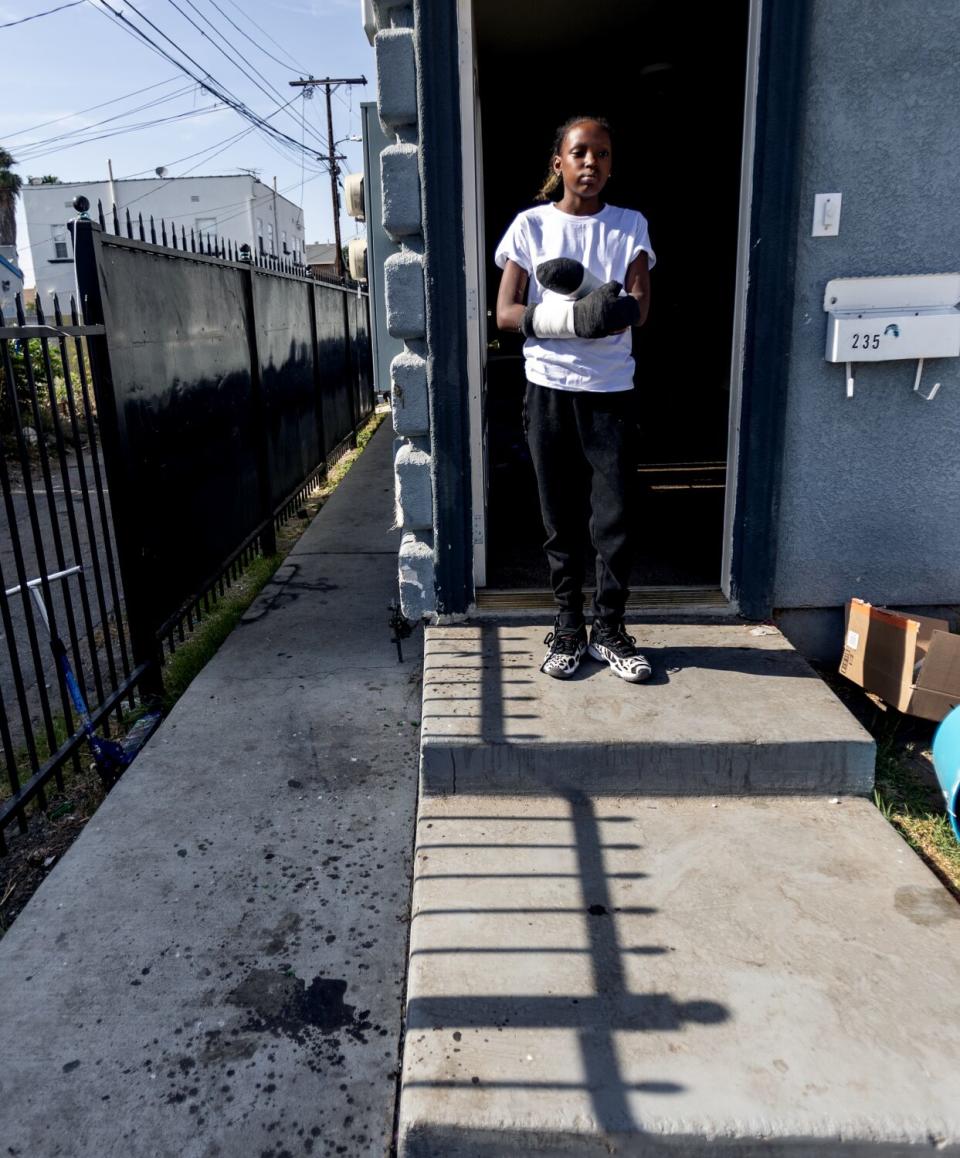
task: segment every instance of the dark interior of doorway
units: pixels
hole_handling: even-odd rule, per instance
[[[748,0],[686,6],[665,0],[594,0],[588,5],[567,0],[484,0],[474,4],[482,138],[484,218],[489,321],[486,407],[489,481],[487,587],[505,590],[548,587],[535,480],[521,430],[521,404],[524,382],[520,336],[496,333],[493,317],[500,273],[491,260],[496,243],[516,213],[532,204],[544,177],[555,128],[572,114],[606,115],[615,132],[610,202],[638,208],[647,216],[658,261],[652,280],[652,307],[648,324],[634,336],[636,414],[640,451],[636,483],[636,555],[632,586],[718,586],[720,579],[741,158]]]

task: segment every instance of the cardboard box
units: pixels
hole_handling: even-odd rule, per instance
[[[960,704],[960,635],[951,634],[947,621],[876,607],[855,597],[847,604],[844,654],[839,668],[842,674],[900,711],[934,721],[942,720],[952,708]]]

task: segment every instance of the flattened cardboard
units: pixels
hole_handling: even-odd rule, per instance
[[[933,634],[920,670],[915,681],[916,687],[949,695],[955,691],[960,696],[960,636],[955,636],[944,630],[935,630]]]
[[[852,599],[847,605],[845,645],[840,671],[848,678],[901,711],[935,721],[941,720],[960,700],[960,636],[951,634],[947,621],[875,607],[859,599]]]

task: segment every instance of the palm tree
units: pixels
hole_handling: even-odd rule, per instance
[[[0,146],[0,245],[16,245],[16,204],[22,184],[22,178],[10,169],[16,163],[11,154]]]

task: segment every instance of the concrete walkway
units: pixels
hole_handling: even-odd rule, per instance
[[[281,1158],[392,1153],[394,1133],[401,1158],[506,1158],[515,1154],[828,1158],[960,1155],[960,908],[868,802],[873,744],[779,636],[737,624],[645,624],[643,640],[657,656],[659,675],[648,687],[628,687],[594,663],[568,686],[535,673],[543,628],[488,622],[430,629],[412,916],[410,906],[421,695],[417,635],[399,666],[385,624],[396,585],[389,430],[381,431],[238,629],[195,683],[0,945],[2,1143],[9,1158]],[[401,1102],[395,1105],[408,929],[410,934]]]
[[[654,678],[642,688],[619,681],[603,664],[585,663],[572,681],[556,682],[537,672],[544,628],[488,621],[427,629],[421,781],[399,1134],[400,1158],[474,1158],[518,1153],[727,1158],[858,1158],[960,1153],[960,907],[867,800],[874,776],[874,742],[777,630],[736,621],[681,622],[673,618],[632,627],[654,666]]]
[[[960,907],[867,800],[852,798],[677,798],[597,796],[573,790],[533,796],[467,795],[422,798],[413,903],[399,1140],[401,1158],[498,1158],[513,1154],[625,1156],[632,1158],[896,1158],[960,1156]]]
[[[391,1144],[405,966],[420,702],[418,636],[407,642],[403,666],[389,641],[387,605],[395,593],[397,534],[388,530],[392,519],[391,432],[387,422],[301,540],[282,572],[196,681],[0,944],[2,1153],[13,1158],[182,1158],[282,1158],[287,1155],[384,1154]]]

